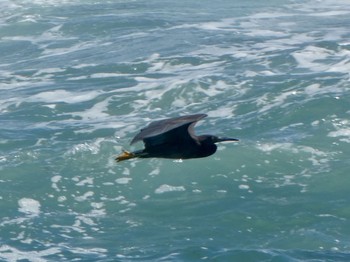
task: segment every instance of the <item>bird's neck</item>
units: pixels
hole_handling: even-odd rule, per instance
[[[215,153],[217,149],[217,146],[215,144],[211,143],[203,143],[200,148],[201,148],[199,153],[201,156],[202,157],[206,157],[211,155]]]

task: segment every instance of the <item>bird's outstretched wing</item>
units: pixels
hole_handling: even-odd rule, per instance
[[[143,140],[147,149],[148,146],[153,146],[165,143],[183,143],[187,141],[196,141],[196,137],[194,136],[193,127],[197,121],[207,116],[206,114],[194,114],[196,115],[191,115],[161,120],[150,123],[147,127],[143,129],[135,136],[131,142],[131,144]]]

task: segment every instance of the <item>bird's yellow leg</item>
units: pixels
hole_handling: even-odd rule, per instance
[[[123,152],[114,159],[118,162],[126,160],[133,158],[137,157],[136,156],[134,153],[126,151],[127,150],[123,150]]]

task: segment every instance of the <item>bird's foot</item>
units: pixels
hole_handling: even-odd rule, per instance
[[[123,152],[114,159],[118,162],[122,161],[136,157],[136,155],[134,153],[126,151],[127,150],[123,150]]]

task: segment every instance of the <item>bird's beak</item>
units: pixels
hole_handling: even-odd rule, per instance
[[[232,142],[236,142],[240,140],[235,138],[221,137],[223,138],[217,138],[215,142],[215,143],[218,142],[226,142],[227,140],[227,142],[231,141]]]

